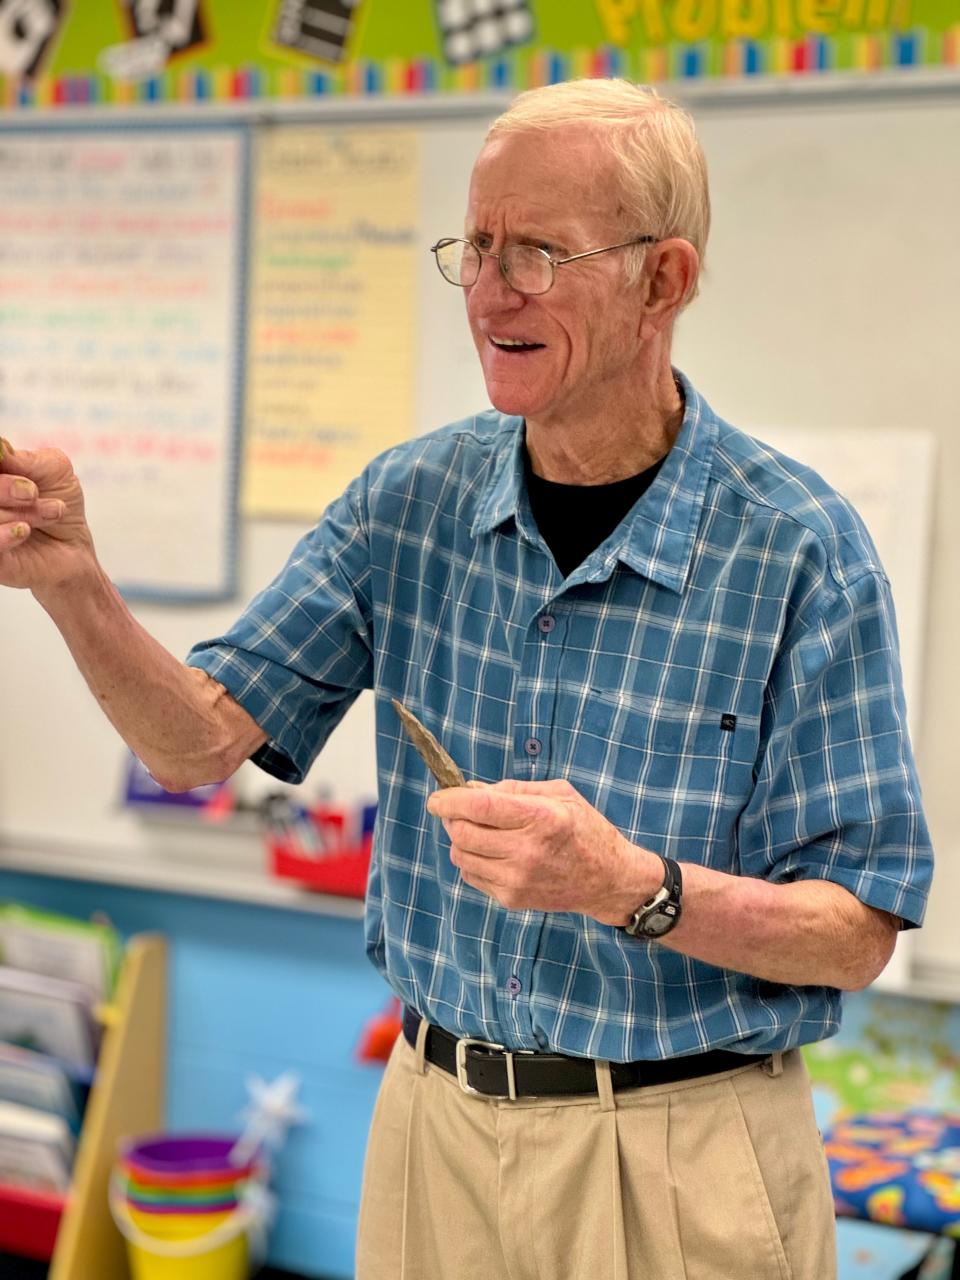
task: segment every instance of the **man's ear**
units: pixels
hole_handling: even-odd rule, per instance
[[[670,238],[652,245],[648,250],[643,270],[643,312],[640,323],[640,338],[652,339],[670,325],[695,287],[699,269],[699,254],[690,242],[680,238]]]

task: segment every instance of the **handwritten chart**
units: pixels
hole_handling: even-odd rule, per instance
[[[233,553],[241,263],[239,255],[244,168],[243,137],[236,130],[127,130],[78,134],[30,133],[0,137],[0,432],[20,448],[54,445],[67,451],[82,482],[100,557],[112,579],[130,596],[211,599],[229,592]]]
[[[419,177],[417,138],[413,132],[361,129],[323,130],[289,126],[273,128],[258,139],[254,188],[255,233],[252,254],[249,375],[242,506],[246,515],[315,518],[375,454],[413,433],[414,335],[418,306],[415,246]]]

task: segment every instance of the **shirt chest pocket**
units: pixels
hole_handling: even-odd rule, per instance
[[[579,739],[585,757],[581,762],[597,775],[600,790],[609,793],[603,809],[623,829],[614,812],[619,809],[626,819],[629,803],[629,824],[648,836],[655,832],[677,852],[694,857],[694,851],[671,842],[729,842],[737,816],[752,792],[757,743],[757,718],[732,708],[698,702],[685,703],[628,691],[591,688],[581,710]]]

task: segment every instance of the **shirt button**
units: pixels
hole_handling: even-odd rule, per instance
[[[526,740],[524,744],[524,749],[529,756],[538,756],[542,749],[542,744],[539,739],[532,737]]]
[[[511,995],[516,996],[522,991],[522,985],[519,979],[514,975],[509,978],[506,984],[506,989]]]
[[[549,614],[544,614],[538,620],[538,626],[540,631],[544,634],[548,634],[553,631],[556,625],[556,620],[554,616]]]

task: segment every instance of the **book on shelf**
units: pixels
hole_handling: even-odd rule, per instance
[[[89,921],[25,907],[15,903],[1,903],[0,908],[0,965],[79,983],[87,987],[96,1001],[105,1001],[111,998],[119,966],[122,947],[117,932],[108,922],[96,920]]]
[[[80,1073],[92,1071],[95,1062],[99,1039],[99,1029],[93,1015],[93,1001],[89,988],[82,984],[0,966],[0,1041],[57,1058],[70,1070]]]
[[[62,1118],[13,1103],[0,1102],[0,1182],[33,1190],[62,1194],[68,1190],[75,1148],[74,1136]]]
[[[78,1132],[86,1091],[82,1083],[70,1074],[63,1064],[47,1055],[11,1045],[0,1043],[0,1102],[10,1102],[60,1116],[74,1133]]]

